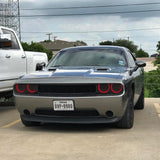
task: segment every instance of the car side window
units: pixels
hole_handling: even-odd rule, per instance
[[[11,30],[2,29],[4,35],[5,34],[10,34],[11,35],[12,45],[10,48],[11,49],[20,49],[17,39],[14,33],[15,32],[9,31]]]
[[[125,52],[127,53],[127,55],[128,63],[129,67],[135,67],[136,65],[135,61],[130,51]]]

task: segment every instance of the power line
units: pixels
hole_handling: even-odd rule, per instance
[[[144,37],[140,36],[130,36],[131,39],[136,38],[152,38],[150,37],[155,38],[159,39],[159,37],[155,36],[142,36]],[[33,36],[22,36],[22,38],[44,38],[47,36],[43,35],[45,36],[35,36],[37,37]],[[85,39],[85,41],[106,41],[106,39]],[[127,37],[117,37],[119,40],[119,38],[124,39]],[[83,41],[83,40],[82,39],[82,41]]]
[[[59,31],[52,31],[52,33],[96,33],[111,32],[118,32],[133,31],[137,31],[152,30],[159,30],[160,28],[160,27],[158,28],[143,28],[131,29],[125,30],[127,29],[122,30],[124,29],[120,30],[111,30],[97,31],[99,30],[91,31],[76,31],[78,32],[74,31],[63,31],[65,32]],[[50,32],[39,31],[41,32],[36,31],[34,32],[21,32],[25,34],[31,33],[40,34],[38,33],[46,34],[44,33],[48,33]]]
[[[20,17],[24,18],[37,17],[55,17],[60,16],[58,17],[63,16],[79,16],[94,15],[105,15],[109,14],[107,15],[116,14],[126,14],[130,13],[128,14],[135,13],[139,13],[154,12],[160,12],[160,8],[159,10],[147,10],[131,11],[124,11],[120,12],[122,11],[114,12],[99,12],[95,13],[97,12],[87,13],[74,13],[58,14],[43,14],[39,15],[41,14],[37,15],[36,14],[34,15],[21,15]],[[6,18],[9,17],[13,17],[11,16],[5,16]]]
[[[45,8],[23,8],[20,10],[46,10],[55,9],[53,10],[60,9],[81,9],[85,8],[83,9],[88,8],[100,8],[104,7],[102,8],[107,7],[118,7],[131,6],[135,6],[150,5],[159,5],[160,3],[160,2],[156,2],[152,3],[139,3],[129,4],[125,4],[111,5],[105,5],[101,6],[103,5],[89,6],[80,6],[66,7],[59,7]]]

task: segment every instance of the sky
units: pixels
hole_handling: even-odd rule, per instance
[[[37,42],[42,41],[48,39],[47,33],[52,33],[51,38],[53,40],[55,36],[59,39],[63,40],[72,41],[81,40],[85,42],[90,46],[95,46],[99,44],[99,42],[108,40],[113,41],[117,39],[128,39],[132,41],[140,48],[140,47],[149,53],[150,55],[156,53],[156,46],[159,40],[160,42],[160,0],[151,0],[153,1],[145,0],[83,0],[47,0],[43,1],[37,0],[20,0],[21,27],[22,37],[22,41],[30,42],[33,41]],[[34,15],[64,15],[62,16],[39,16],[35,17]],[[130,4],[143,4],[145,3],[159,3],[159,4],[135,5]],[[75,14],[96,13],[92,15],[72,15]],[[126,12],[137,11],[147,11],[147,12],[126,13]],[[87,6],[100,6],[98,7],[90,8]],[[87,7],[85,8],[70,8],[71,7]],[[70,9],[55,9],[58,8],[68,8]],[[98,14],[100,13],[108,13],[106,14]],[[107,14],[111,12],[113,14]],[[65,15],[72,14],[68,16]],[[141,29],[143,30],[136,30]]]

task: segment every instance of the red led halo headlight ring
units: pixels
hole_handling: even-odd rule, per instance
[[[24,93],[24,91],[21,91],[18,86],[18,84],[16,84],[16,90],[20,93]]]
[[[104,94],[109,92],[110,88],[110,85],[108,83],[108,89],[104,91],[102,89],[101,91],[100,84],[98,84],[98,90],[99,92]]]
[[[29,84],[27,84],[27,88],[28,92],[33,93],[37,92],[35,91],[37,90],[32,90],[29,88]]]
[[[113,89],[113,85],[115,84],[111,84],[111,91],[114,93],[120,93],[121,92],[123,88],[122,84],[120,84],[121,86],[120,90],[116,91]]]

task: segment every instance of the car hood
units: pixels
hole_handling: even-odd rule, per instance
[[[120,67],[116,68],[108,68],[110,69],[101,68],[95,69],[97,68],[83,69],[84,68],[78,69],[60,69],[60,68],[53,71],[41,71],[26,75],[22,77],[21,78],[22,81],[36,82],[36,81],[40,83],[63,83],[75,83],[73,82],[80,83],[91,83],[91,81],[94,83],[98,82],[101,78],[101,81],[105,81],[105,83],[107,79],[110,81],[120,81],[124,78],[125,74],[126,76],[127,68],[123,67]]]

